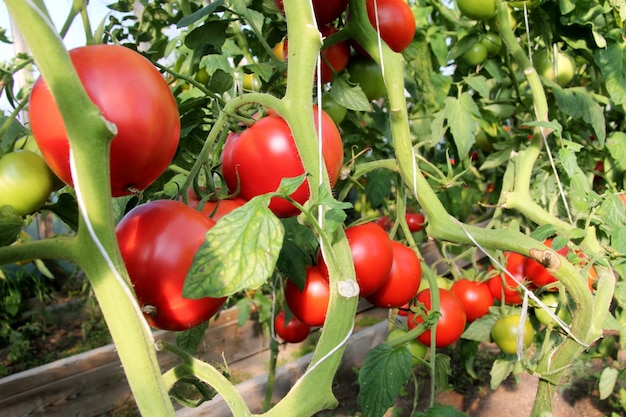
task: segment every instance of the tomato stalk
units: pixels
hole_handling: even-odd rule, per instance
[[[63,117],[73,155],[72,160],[75,166],[75,188],[83,193],[81,202],[79,192],[80,226],[76,236],[76,261],[86,274],[93,288],[116,346],[138,406],[144,415],[157,416],[174,416],[174,410],[164,386],[154,348],[152,335],[134,299],[116,241],[110,194],[109,171],[109,146],[116,129],[103,118],[99,109],[91,102],[78,78],[67,52],[43,10],[35,8],[32,3],[19,0],[5,0],[11,14],[30,48],[41,73],[52,93]]]

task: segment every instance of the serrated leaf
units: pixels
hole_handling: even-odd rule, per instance
[[[546,224],[540,226],[536,228],[531,232],[530,236],[536,240],[542,242],[556,233],[556,228],[551,224]]]
[[[223,93],[231,89],[234,83],[233,78],[230,74],[226,72],[221,69],[216,69],[210,79],[207,87],[212,91],[218,93]]]
[[[488,85],[486,77],[479,75],[472,75],[464,78],[464,80],[468,85],[471,88],[479,93],[483,97],[489,97],[490,89],[489,85]]]
[[[446,119],[454,140],[460,160],[468,156],[472,146],[475,142],[475,136],[477,129],[477,124],[474,118],[480,116],[479,110],[472,98],[468,93],[463,93],[458,99],[454,97],[447,97],[445,101],[445,109]]]
[[[497,389],[506,378],[514,371],[515,365],[514,360],[496,359],[493,364],[490,372],[491,378],[490,386],[492,390]]]
[[[343,73],[333,79],[330,94],[335,102],[348,109],[358,111],[367,111],[371,110],[371,105],[365,94],[359,86],[349,82],[349,76],[347,73]]]
[[[371,171],[367,176],[367,181],[365,185],[365,194],[372,207],[377,208],[382,204],[389,195],[392,185],[392,176],[387,171],[379,170]]]
[[[217,0],[210,3],[204,7],[191,14],[180,19],[177,24],[177,28],[181,28],[186,27],[196,22],[204,17],[209,15],[215,11],[223,4],[224,0]]]
[[[200,325],[185,331],[177,332],[175,334],[175,338],[177,346],[183,350],[191,355],[195,354],[200,344],[209,325],[208,320]]]
[[[395,349],[387,344],[380,344],[368,352],[358,377],[359,387],[359,402],[364,417],[380,417],[393,405],[402,388],[406,385],[411,374],[412,366],[412,357],[407,348]]]
[[[581,119],[591,126],[598,141],[603,144],[606,137],[606,123],[602,107],[594,100],[592,95],[587,91],[581,88],[564,89],[558,88],[554,88],[553,93],[556,99],[559,109],[574,118]]]
[[[466,329],[462,335],[462,339],[472,340],[482,342],[486,342],[490,341],[491,327],[492,329],[493,325],[497,320],[497,317],[490,315],[486,315],[472,322]]]
[[[0,246],[5,246],[9,245],[15,241],[24,223],[23,219],[14,212],[11,206],[4,205],[6,206],[0,206]]]
[[[253,73],[258,76],[262,80],[266,82],[270,80],[276,68],[274,64],[270,62],[265,63],[258,63],[246,65],[243,67],[245,72]]]
[[[449,377],[451,374],[451,358],[445,354],[437,353],[435,357],[435,375],[431,376],[435,381],[435,387],[437,391],[442,391],[446,390],[449,386]]]
[[[624,43],[611,42],[605,49],[595,49],[594,56],[597,67],[601,70],[602,74],[605,79],[605,84],[611,98],[616,105],[621,105],[626,103],[626,52]]]
[[[301,176],[290,178],[282,178],[278,188],[277,193],[281,194],[286,197],[292,194],[303,184],[306,179],[307,175],[305,174],[299,175]]]
[[[599,396],[601,400],[607,399],[614,391],[617,380],[619,373],[617,369],[610,367],[605,367],[602,372],[599,381]]]
[[[218,297],[228,296],[244,289],[255,289],[261,286],[273,273],[283,243],[284,231],[282,223],[268,208],[269,196],[263,195],[254,198],[243,206],[236,209],[225,216],[207,233],[205,241],[194,257],[194,263],[188,272],[182,294],[187,298]]]
[[[495,168],[500,166],[506,163],[510,160],[511,149],[504,149],[506,150],[497,151],[490,154],[485,161],[479,168],[481,171]]]
[[[230,22],[226,21],[210,21],[205,23],[205,24],[194,29],[186,36],[184,42],[187,47],[194,50],[194,55],[198,57],[198,58],[208,54],[219,54],[226,39],[226,30]]]

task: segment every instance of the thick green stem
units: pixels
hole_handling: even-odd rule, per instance
[[[162,380],[159,366],[153,346],[152,335],[135,301],[119,251],[115,235],[110,193],[109,172],[109,146],[116,128],[104,120],[99,109],[91,102],[78,78],[67,52],[46,16],[31,3],[20,0],[5,0],[9,10],[31,51],[41,73],[49,88],[62,115],[70,143],[73,178],[81,215],[78,239],[77,260],[92,284],[100,306],[112,336],[137,404],[144,416],[174,416],[174,410]]]

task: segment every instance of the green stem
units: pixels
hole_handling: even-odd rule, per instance
[[[272,399],[275,383],[276,372],[278,355],[279,353],[279,345],[277,340],[272,336],[270,343],[270,359],[269,363],[268,376],[265,389],[265,393],[263,403],[263,410],[267,411],[271,408],[272,404]]]

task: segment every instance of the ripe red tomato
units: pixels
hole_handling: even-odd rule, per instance
[[[134,288],[139,303],[149,324],[154,327],[166,330],[179,331],[189,329],[206,321],[216,314],[227,298],[211,298],[189,299],[182,296],[184,281],[195,254],[204,241],[206,232],[216,223],[199,212],[178,201],[168,200],[156,200],[137,206],[126,214],[116,228],[116,234],[122,256]]]
[[[202,207],[201,212],[212,219],[217,222],[221,218],[235,209],[242,206],[246,203],[246,200],[236,196],[230,198],[205,201]],[[193,208],[195,208],[199,205],[200,201],[192,188],[189,188],[187,192],[188,200],[188,205]]]
[[[507,304],[514,305],[521,304],[523,300],[523,295],[518,285],[509,275],[503,273],[489,279],[487,283],[494,298]],[[520,254],[513,252],[509,252],[505,254],[506,264],[506,269],[520,282],[524,281],[524,264],[526,257]]]
[[[415,18],[411,9],[405,1],[401,0],[375,0],[367,0],[366,2],[368,17],[373,27],[377,29],[377,24],[380,31],[380,36],[385,43],[395,52],[402,52],[413,40],[416,30]],[[378,24],[376,17],[376,11],[378,15]]]
[[[440,305],[440,316],[437,322],[436,337],[436,347],[439,348],[449,346],[460,338],[465,328],[466,322],[466,315],[463,306],[456,296],[448,290],[443,289],[439,289]],[[431,291],[429,289],[419,292],[416,298],[417,304],[421,304],[426,311],[430,311],[432,307]],[[423,322],[423,316],[410,312],[407,317],[408,329],[416,328],[418,324]],[[431,330],[429,329],[417,337],[418,341],[427,346],[431,344]]]
[[[489,308],[494,305],[494,298],[487,284],[483,282],[472,281],[468,279],[459,279],[453,283],[450,290],[460,301],[465,311],[468,323],[488,314]]]
[[[0,205],[10,205],[16,214],[22,216],[38,210],[48,199],[52,191],[55,178],[45,161],[35,152],[19,150],[5,154],[0,159]]]
[[[222,155],[222,172],[228,188],[233,191],[239,189],[239,197],[249,200],[256,196],[277,190],[282,179],[300,176],[305,172],[292,135],[288,125],[278,114],[273,113],[262,118],[238,135],[232,135],[225,144]],[[322,151],[331,185],[335,184],[338,179],[343,161],[343,144],[338,129],[330,117],[322,109]],[[285,199],[273,198],[269,207],[279,217],[290,217],[298,214],[298,210]],[[307,180],[290,196],[302,205],[310,197]],[[317,127],[318,120],[317,116],[314,118]],[[317,113],[317,106],[313,109]]]
[[[387,280],[372,294],[366,297],[369,302],[378,307],[387,308],[399,308],[406,304],[414,297],[418,290],[421,282],[422,274],[420,261],[415,252],[408,247],[396,241],[391,241],[393,252],[393,262]]]
[[[341,15],[348,5],[348,0],[312,0],[313,7],[318,26],[325,25],[334,21]],[[280,10],[284,13],[284,9],[283,0],[275,0],[276,3]]]
[[[314,266],[309,266],[306,270],[306,279],[302,291],[291,280],[287,280],[284,290],[285,299],[288,307],[297,318],[304,323],[310,326],[323,326],[330,298],[330,289],[328,280],[318,268]]]
[[[321,66],[321,83],[328,83],[332,81],[334,73],[338,73],[347,67],[350,57],[350,44],[346,41],[341,41],[321,50],[322,61]],[[323,38],[326,38],[339,31],[335,27],[329,26],[323,26],[319,29]],[[283,53],[283,61],[287,61],[289,56],[288,39],[284,40]]]
[[[423,229],[425,222],[425,218],[423,214],[419,213],[405,213],[405,219],[407,223],[408,227],[411,232],[417,232]]]
[[[306,339],[310,332],[311,327],[301,321],[293,315],[288,323],[285,322],[285,311],[281,311],[274,317],[274,328],[277,335],[286,342],[291,343],[299,343]]]
[[[110,177],[113,196],[124,196],[138,190],[144,190],[166,170],[177,149],[180,133],[180,121],[176,102],[165,80],[151,62],[140,54],[128,48],[115,45],[91,45],[70,50],[70,56],[79,77],[92,101],[99,107],[106,119],[116,125],[117,133],[111,144]],[[63,121],[51,94],[43,79],[39,78],[34,84],[29,103],[31,129],[44,158],[56,175],[66,183],[72,185],[69,163],[69,144]]]
[[[549,284],[557,282],[557,279],[551,274],[547,270],[543,265],[531,258],[525,258],[524,267],[525,274],[535,286],[539,288]],[[567,245],[556,252],[565,257],[569,251]],[[552,239],[547,239],[542,243],[552,249]],[[553,290],[557,290],[557,288],[553,286]]]
[[[359,283],[361,297],[368,297],[383,286],[389,275],[393,262],[393,249],[392,242],[384,230],[377,224],[370,222],[346,228],[346,234],[354,264],[357,282]],[[327,267],[320,253],[317,258],[318,266],[325,276],[328,276]]]

